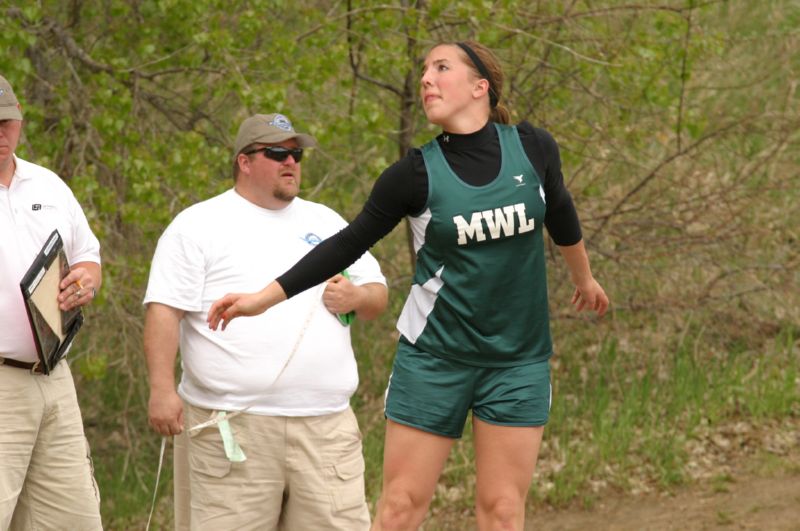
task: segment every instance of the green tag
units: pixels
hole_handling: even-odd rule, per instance
[[[226,456],[231,462],[242,462],[246,460],[246,457],[243,451],[236,441],[230,426],[228,420],[224,418],[226,414],[225,412],[219,412],[217,417],[223,419],[218,422],[218,426],[225,450]]]
[[[343,326],[348,326],[352,324],[355,320],[356,316],[354,311],[351,311],[345,314],[335,314]],[[349,280],[350,278],[348,270],[342,271],[342,275]]]

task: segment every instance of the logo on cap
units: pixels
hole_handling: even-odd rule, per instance
[[[0,96],[1,96],[5,94],[5,90],[2,88],[0,88]]]
[[[278,128],[285,131],[293,131],[292,124],[288,118],[281,114],[277,114],[269,124],[270,125]]]

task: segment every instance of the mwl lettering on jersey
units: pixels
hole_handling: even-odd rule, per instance
[[[491,239],[496,239],[508,237],[534,230],[535,222],[533,218],[528,219],[526,216],[524,203],[514,204],[492,210],[473,212],[469,224],[462,215],[452,217],[458,232],[458,245],[466,245],[471,238],[479,242],[486,241],[486,233],[484,229],[484,223]]]

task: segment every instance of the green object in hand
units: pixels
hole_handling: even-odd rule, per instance
[[[335,314],[343,326],[348,326],[352,324],[356,318],[355,311],[351,311],[345,314]],[[342,275],[349,280],[350,278],[348,270],[342,271]]]

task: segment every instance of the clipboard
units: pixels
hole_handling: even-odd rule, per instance
[[[63,241],[58,230],[54,230],[48,238],[41,250],[20,282],[22,294],[34,338],[42,373],[47,375],[66,353],[83,323],[83,316],[80,306],[66,311],[59,310],[57,297],[60,292],[59,285],[62,279],[69,273],[70,267],[63,248]]]

